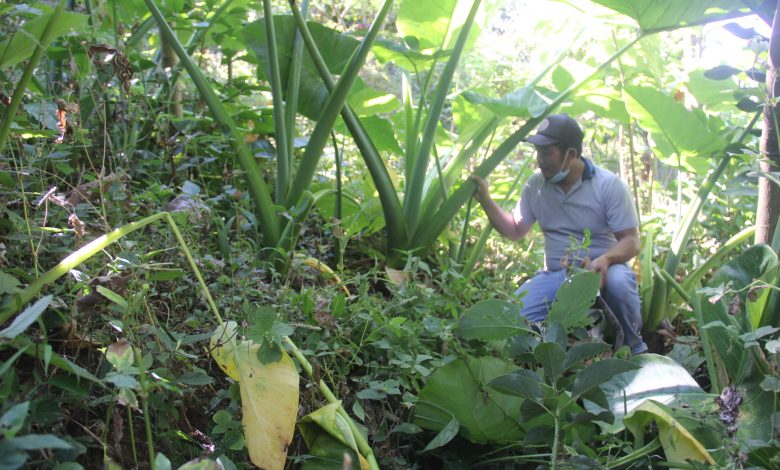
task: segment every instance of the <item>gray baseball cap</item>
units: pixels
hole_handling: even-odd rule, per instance
[[[583,141],[584,134],[577,122],[567,114],[555,114],[547,117],[541,122],[537,129],[537,133],[526,140],[537,146],[545,146],[561,142],[573,144],[579,144]]]

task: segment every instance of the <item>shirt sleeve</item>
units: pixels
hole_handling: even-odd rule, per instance
[[[638,227],[638,218],[630,191],[626,184],[618,178],[614,178],[612,184],[608,185],[608,191],[606,195],[606,204],[607,222],[608,226],[612,232],[617,232],[628,229]]]
[[[523,223],[531,225],[537,220],[531,208],[531,192],[529,189],[529,184],[526,184],[523,188],[520,199],[517,203],[512,213],[514,219],[516,223]]]

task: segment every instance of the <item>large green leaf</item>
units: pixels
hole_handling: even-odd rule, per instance
[[[639,368],[618,374],[600,385],[606,396],[609,404],[609,409],[615,416],[614,424],[601,423],[604,432],[613,434],[623,430],[623,417],[647,400],[652,400],[675,407],[679,403],[687,403],[714,399],[713,395],[705,393],[685,368],[668,357],[652,354],[643,354],[631,358],[630,362]],[[585,407],[590,412],[595,414],[601,411],[600,407],[586,400]]]
[[[730,288],[715,302],[709,302],[719,304],[721,308],[715,310],[722,312],[729,312],[737,302],[746,308],[741,310],[748,314],[752,314],[749,325],[744,321],[740,323],[744,332],[763,323],[759,315],[763,312],[763,303],[751,309],[751,298],[757,296],[757,291],[751,291],[749,286],[757,280],[772,284],[776,278],[778,271],[778,256],[768,245],[754,245],[746,250],[717,270],[708,284],[709,288]],[[733,316],[725,316],[721,314],[716,318],[705,316],[705,320],[713,321],[718,319],[727,324]],[[707,311],[714,310],[707,307]]]
[[[318,23],[308,22],[307,25],[331,74],[338,75],[342,73],[352,55],[359,45],[359,41]],[[305,50],[302,63],[300,92],[297,111],[310,119],[317,120],[327,100],[329,93],[318,72],[308,51]],[[292,61],[296,28],[293,16],[274,16],[274,29],[277,39],[278,57],[283,90],[287,90],[287,82]],[[266,30],[264,19],[249,24],[242,32],[248,45],[259,60],[258,72],[259,78],[268,79],[270,65],[268,53]]]
[[[721,136],[710,132],[706,117],[701,110],[688,111],[682,103],[654,88],[647,87],[625,86],[624,95],[629,113],[637,120],[642,128],[649,132],[656,145],[656,154],[669,166],[678,166],[677,158],[681,159],[679,164],[688,169],[703,173],[710,167],[705,158],[724,148],[726,143]]]
[[[423,2],[416,0],[401,0],[399,8],[396,23],[399,34],[412,49],[428,54],[434,53],[439,49],[449,49],[453,47],[456,38],[468,14],[472,0],[431,0]],[[479,28],[476,24],[471,30],[469,40],[466,45],[467,50],[479,33]]]
[[[489,383],[491,387],[502,393],[520,397],[537,402],[541,402],[544,397],[542,393],[544,384],[543,379],[534,371],[526,369],[520,369],[509,374],[503,375],[496,378]]]
[[[736,388],[743,399],[739,409],[739,413],[737,417],[736,428],[737,439],[751,450],[770,445],[778,429],[773,427],[777,426],[776,418],[772,418],[777,413],[776,405],[777,395],[773,392],[765,391],[756,383],[749,383]]]
[[[538,345],[534,350],[534,358],[540,363],[543,368],[545,378],[551,384],[555,384],[565,370],[565,353],[562,347],[558,343],[552,342],[546,342]]]
[[[593,0],[596,2],[636,20],[643,31],[647,32],[662,29],[699,24],[750,14],[750,9],[742,2],[737,2],[730,0]]]
[[[617,375],[640,368],[640,366],[621,359],[611,358],[607,358],[593,363],[577,373],[571,393],[574,400],[588,392],[593,388],[602,385]]]
[[[704,70],[696,70],[689,74],[686,86],[688,90],[695,98],[699,105],[711,111],[732,111],[738,100],[734,93],[740,88],[733,77],[725,80],[714,80],[706,77]]]
[[[609,118],[627,124],[630,118],[623,98],[620,91],[613,86],[607,86],[603,80],[595,80],[583,87],[577,93],[576,99],[574,99],[563,108],[567,113],[573,116],[581,115],[590,111],[603,118]]]
[[[521,306],[516,303],[507,302],[496,300],[485,300],[475,304],[467,310],[459,320],[457,332],[462,339],[479,339],[485,341],[506,339],[517,334],[531,333],[521,313]]]
[[[757,347],[746,347],[744,335],[752,332],[763,320],[755,313],[751,318],[750,311],[760,312],[762,305],[753,305],[766,299],[766,296],[759,296],[759,302],[751,301],[750,285],[755,280],[773,280],[778,270],[778,258],[771,248],[765,245],[754,245],[716,271],[706,289],[702,289],[697,295],[696,305],[701,315],[702,329],[706,331],[705,339],[710,345],[718,379],[720,385],[740,383],[750,378],[758,378],[764,371],[763,360],[758,360]]]
[[[539,117],[545,112],[550,102],[540,93],[536,89],[524,87],[514,91],[498,99],[489,98],[471,91],[462,94],[469,102],[483,105],[497,116],[502,117]]]
[[[39,40],[51,17],[52,13],[46,13],[26,22],[22,27],[9,37],[0,43],[0,68],[10,67],[28,58]],[[88,15],[68,12],[62,12],[52,26],[50,39],[54,39],[71,31],[82,31],[86,30]]]
[[[594,304],[601,285],[601,277],[598,273],[588,272],[579,272],[567,278],[559,289],[546,321],[550,323],[559,323],[566,329],[587,324],[591,321],[589,315],[590,307]]]
[[[465,438],[477,443],[502,443],[515,442],[523,435],[518,422],[522,400],[496,392],[487,386],[493,379],[517,369],[514,364],[494,357],[475,358],[468,357],[464,359],[458,359],[436,370],[420,393],[414,415],[414,422],[424,428],[436,431],[440,431],[452,421],[454,416],[460,424],[460,431]]]

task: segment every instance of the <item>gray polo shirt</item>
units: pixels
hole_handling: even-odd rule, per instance
[[[514,221],[530,224],[538,221],[545,238],[545,270],[556,271],[563,269],[561,260],[568,255],[581,258],[587,256],[594,259],[607,251],[616,244],[615,232],[638,227],[638,219],[629,188],[613,173],[595,165],[589,160],[583,158],[585,169],[582,179],[577,182],[566,195],[558,184],[547,182],[541,173],[537,172],[530,177],[523,189],[521,197],[513,212]],[[572,237],[578,246],[583,243],[585,230],[590,229],[591,239],[589,250],[580,250],[571,254]]]

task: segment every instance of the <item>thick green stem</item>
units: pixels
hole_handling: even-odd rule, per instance
[[[281,77],[273,15],[270,0],[262,0],[263,9],[270,70],[269,74],[272,94],[276,150],[277,175],[276,199],[280,204],[285,204],[290,178],[290,159],[288,154],[289,146],[287,131],[287,122],[285,118],[285,106],[283,97]],[[294,113],[294,109],[289,111]]]
[[[398,199],[396,189],[393,184],[388,171],[377,150],[364,127],[346,102],[341,111],[341,115],[365,162],[377,190],[384,214],[387,233],[388,252],[403,248],[406,243],[406,231],[400,203]],[[290,2],[291,9],[308,51],[326,87],[330,93],[334,92],[336,84],[327,67],[308,28],[301,12],[294,2]]]
[[[212,88],[204,75],[184,49],[177,37],[166,21],[163,15],[153,0],[144,0],[157,22],[161,34],[166,37],[179,57],[181,63],[188,72],[193,82],[232,145],[237,153],[239,162],[246,176],[249,187],[254,199],[256,213],[261,222],[264,246],[275,247],[279,242],[280,227],[274,203],[271,198],[269,189],[262,178],[255,162],[254,157],[245,143],[243,136],[225,107]]]
[[[336,84],[326,103],[317,123],[310,137],[291,187],[286,206],[292,207],[298,204],[303,194],[309,187],[325,145],[335,122],[344,107],[350,90],[355,81],[382,26],[392,4],[392,0],[385,0],[371,27]]]
[[[289,337],[284,337],[284,342],[288,347],[290,351],[297,359],[306,373],[312,380],[316,381],[319,389],[329,403],[339,403],[338,412],[346,421],[353,435],[359,451],[368,462],[372,470],[379,470],[378,464],[371,448],[355,423],[341,405],[338,399],[322,379],[317,379],[314,374],[312,365],[306,358]]]
[[[6,108],[4,117],[0,126],[0,152],[4,146],[9,134],[11,125],[18,109],[27,86],[32,77],[33,72],[37,66],[41,58],[43,51],[52,39],[54,25],[57,23],[63,10],[64,0],[61,0],[53,12],[38,42],[29,59],[22,75],[18,82],[10,103]]]
[[[712,351],[709,334],[705,326],[704,318],[701,306],[701,294],[695,294],[691,299],[691,304],[695,314],[701,340],[702,350],[704,354],[710,381],[710,392],[718,395],[721,391],[721,387],[718,378],[717,368]]]
[[[554,422],[554,436],[550,460],[552,470],[558,470],[558,462],[560,443],[560,424],[559,407],[553,416]]]
[[[415,153],[412,172],[405,192],[403,208],[410,238],[414,238],[419,222],[419,217],[423,195],[423,187],[427,173],[427,169],[440,117],[453,77],[467,40],[481,1],[475,0],[461,30],[451,55],[439,79],[428,114],[422,136],[421,142]]]

